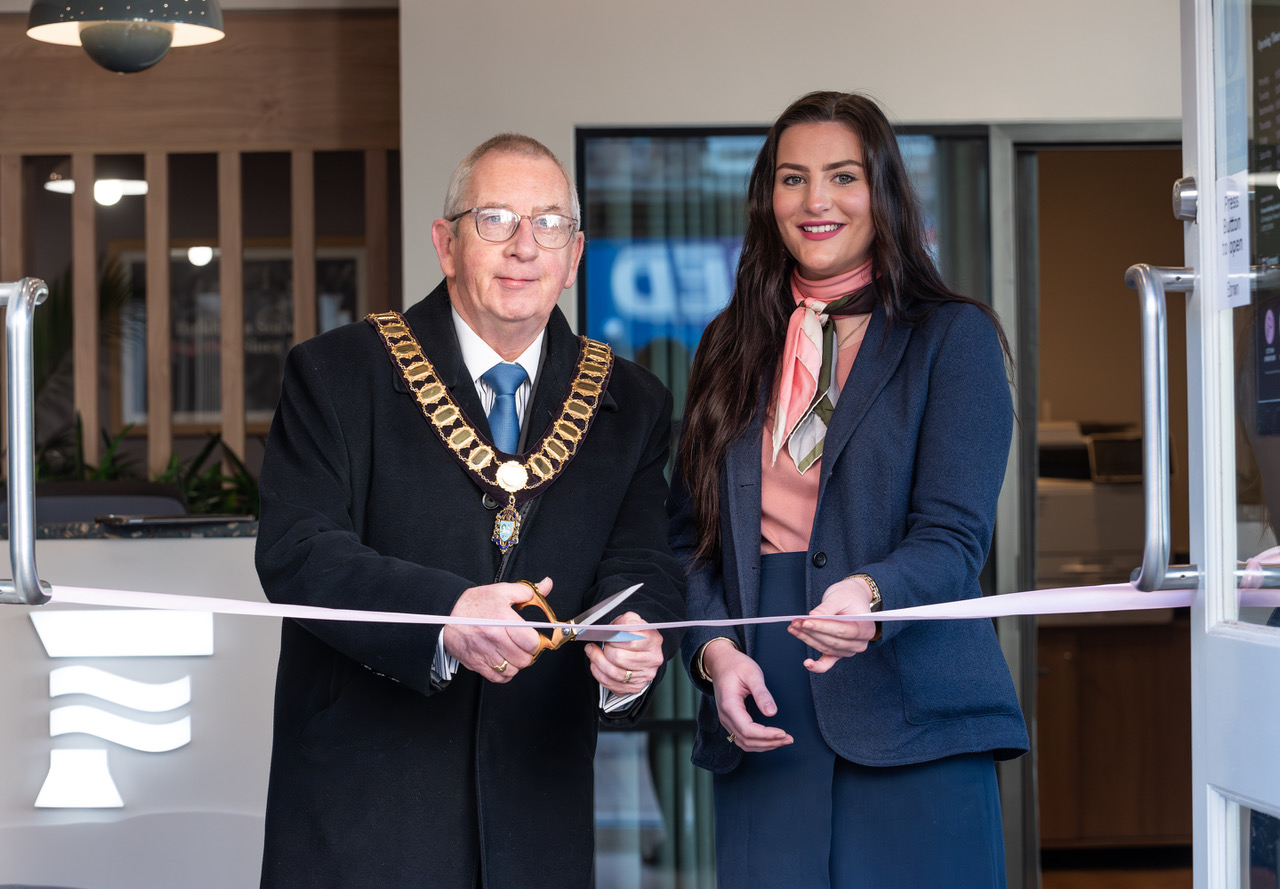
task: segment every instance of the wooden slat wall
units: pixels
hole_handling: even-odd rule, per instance
[[[22,157],[15,154],[0,155],[0,280],[10,282],[18,280],[24,276],[22,214],[23,203],[22,180]]]
[[[312,10],[301,12],[225,12],[225,39],[205,46],[174,49],[153,69],[121,77],[96,66],[80,48],[45,44],[26,37],[26,14],[0,15],[0,120],[0,153],[57,154],[81,149],[115,153],[139,153],[162,146],[172,151],[259,150],[396,148],[399,143],[399,40],[397,11],[385,10]]]
[[[239,457],[245,453],[245,383],[242,194],[241,157],[239,152],[221,151],[218,158],[220,269],[220,361],[221,421],[223,441]]]
[[[168,154],[154,150],[146,154],[145,163],[148,192],[146,199],[146,302],[147,402],[148,430],[147,465],[152,476],[164,470],[173,449],[172,404],[170,278],[169,248],[170,236],[169,211],[169,171]]]
[[[365,224],[366,246],[366,279],[368,311],[381,312],[390,310],[388,262],[389,249],[388,238],[388,160],[387,151],[380,149],[372,149],[365,152]]]
[[[91,153],[77,151],[71,158],[72,177],[78,185],[72,197],[72,268],[74,401],[83,431],[83,452],[86,463],[95,464],[99,461],[100,428],[98,389],[98,358],[99,308],[96,251],[96,206],[94,198],[95,160]]]
[[[25,37],[25,15],[0,15],[0,119],[7,121],[0,133],[0,278],[13,281],[29,273],[25,260],[22,156],[72,154],[75,182],[92,183],[95,154],[144,153],[149,190],[146,200],[147,469],[153,475],[165,469],[174,447],[171,361],[169,155],[189,151],[218,152],[221,268],[222,435],[241,457],[246,444],[241,157],[245,152],[288,151],[292,159],[292,251],[294,267],[294,340],[309,338],[317,330],[314,151],[364,151],[366,163],[366,290],[371,308],[389,308],[387,152],[399,142],[399,36],[396,10],[314,10],[225,13],[227,38],[210,46],[175,49],[152,70],[121,78],[94,65],[79,48],[46,45]],[[72,243],[75,323],[75,406],[83,421],[86,460],[99,461],[101,431],[97,263],[92,188],[82,186],[73,197]]]
[[[22,158],[14,154],[0,155],[0,281],[11,282],[24,278],[22,215],[23,201],[22,176]],[[0,439],[7,441],[7,390],[0,386]],[[0,369],[2,369],[6,354],[5,339],[0,335]],[[0,381],[5,377],[0,371]],[[7,474],[7,464],[3,469]]]
[[[317,331],[317,309],[316,278],[314,153],[306,150],[294,150],[291,159],[291,184],[292,247],[294,292],[293,297],[293,343],[313,337]]]

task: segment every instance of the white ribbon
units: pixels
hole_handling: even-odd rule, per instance
[[[858,615],[826,615],[824,619],[855,621],[893,621],[990,618],[1006,616],[1131,611],[1188,607],[1196,594],[1194,590],[1140,592],[1130,583],[1026,591],[918,606]],[[255,602],[222,598],[54,585],[49,594],[53,603],[320,620],[449,625],[465,625],[553,629],[560,625],[544,621],[468,618],[441,615],[357,610]],[[695,627],[712,627],[789,622],[810,617],[804,614],[716,620],[699,620],[609,625],[614,629],[633,631]],[[1250,559],[1241,586],[1240,605],[1280,607],[1280,590],[1255,588],[1262,580],[1261,563],[1280,552],[1280,547]]]

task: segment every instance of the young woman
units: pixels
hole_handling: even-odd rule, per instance
[[[1013,421],[1003,333],[990,310],[946,289],[928,251],[922,217],[890,124],[875,103],[861,95],[819,91],[792,103],[769,131],[749,181],[747,230],[732,301],[703,334],[690,381],[672,501],[672,543],[689,571],[688,607],[691,619],[808,614],[792,624],[688,632],[682,653],[695,685],[703,692],[693,762],[715,772],[717,866],[720,889],[769,886],[982,889],[1006,885],[994,760],[1025,753],[1028,737],[1009,674],[990,621],[846,622],[823,618],[979,596]]]

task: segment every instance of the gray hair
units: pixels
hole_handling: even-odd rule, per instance
[[[545,145],[531,137],[515,133],[504,133],[492,137],[473,149],[460,163],[454,171],[449,182],[444,203],[444,217],[448,218],[467,209],[464,205],[467,198],[474,169],[481,159],[492,153],[505,153],[534,158],[547,158],[558,166],[565,178],[571,199],[571,216],[582,224],[578,193],[572,177],[564,165]]]

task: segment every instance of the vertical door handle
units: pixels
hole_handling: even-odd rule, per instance
[[[12,580],[0,580],[0,603],[39,605],[49,601],[50,584],[39,580],[35,558],[34,437],[34,399],[32,321],[35,307],[48,297],[48,289],[44,281],[34,278],[25,278],[17,282],[0,283],[0,305],[5,306],[5,366],[7,377],[7,454],[9,545]]]
[[[1171,565],[1169,428],[1168,421],[1168,385],[1166,291],[1190,292],[1195,286],[1195,271],[1188,268],[1166,268],[1137,263],[1126,271],[1126,283],[1138,291],[1142,305],[1142,391],[1143,413],[1144,539],[1143,564],[1131,574],[1131,582],[1141,591],[1197,588],[1201,574],[1195,565]],[[1236,569],[1237,584],[1259,588],[1280,588],[1280,566],[1262,566],[1260,570]],[[1254,280],[1260,275],[1255,267],[1250,274]]]
[[[1168,404],[1168,361],[1166,291],[1189,292],[1195,287],[1194,269],[1157,267],[1139,263],[1126,270],[1125,283],[1139,292],[1142,316],[1142,427],[1144,506],[1144,544],[1142,565],[1132,573],[1131,580],[1139,590],[1188,589],[1198,586],[1199,574],[1195,566],[1171,566],[1170,467]]]

